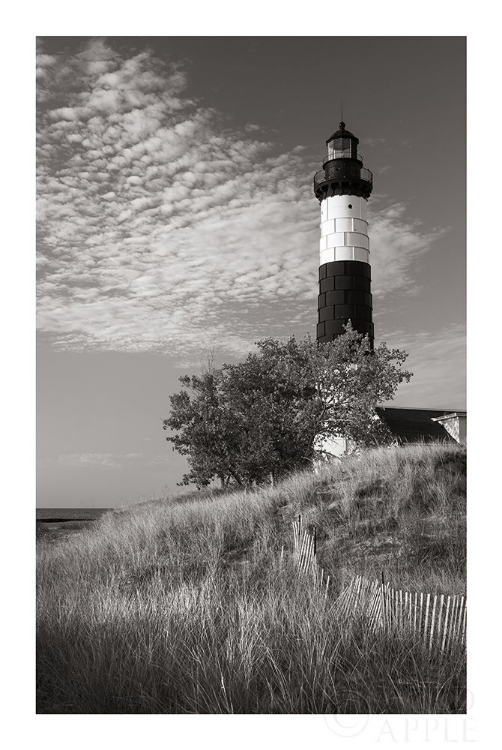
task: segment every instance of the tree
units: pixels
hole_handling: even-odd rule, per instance
[[[271,339],[258,342],[258,353],[251,354],[239,365],[223,365],[223,388],[226,405],[239,434],[237,462],[244,483],[260,482],[271,475],[275,477],[308,464],[312,457],[313,429],[312,413],[316,408],[316,385],[310,376],[308,365],[310,353],[310,341],[297,342],[293,337],[284,343]]]
[[[398,350],[389,350],[384,343],[372,350],[369,340],[356,332],[349,325],[344,335],[331,342],[319,345],[308,337],[298,341],[293,337],[284,343],[270,338],[257,342],[258,352],[252,353],[241,363],[216,369],[210,366],[201,376],[183,376],[180,380],[185,390],[171,397],[171,416],[164,421],[164,428],[177,432],[167,438],[180,453],[187,456],[191,471],[182,478],[184,483],[195,482],[199,487],[219,478],[223,487],[232,481],[239,485],[263,482],[271,476],[278,477],[294,469],[308,465],[314,457],[319,438],[340,435],[351,439],[358,445],[380,444],[390,439],[385,427],[375,416],[375,406],[392,399],[399,384],[412,375],[401,368],[408,355]]]
[[[219,478],[223,488],[228,484],[229,479],[233,476],[237,483],[241,483],[240,477],[234,470],[234,456],[239,440],[239,436],[231,421],[221,393],[222,372],[209,365],[201,377],[184,375],[179,379],[185,390],[171,396],[171,416],[164,421],[164,429],[172,429],[178,433],[166,438],[181,455],[187,456],[190,470],[182,479],[182,484],[196,483],[198,487],[209,485],[214,478]]]
[[[317,438],[340,436],[348,438],[359,446],[376,445],[391,442],[391,436],[386,426],[376,416],[376,406],[393,399],[399,385],[404,381],[409,382],[412,372],[401,369],[408,356],[407,352],[389,348],[383,342],[373,351],[369,339],[354,331],[349,323],[346,327],[346,333],[331,342],[311,349],[312,377],[317,385],[316,399],[322,406],[316,427]]]

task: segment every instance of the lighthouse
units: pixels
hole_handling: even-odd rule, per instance
[[[374,328],[372,320],[371,270],[366,203],[372,191],[373,176],[371,172],[363,166],[363,161],[357,150],[359,139],[345,128],[345,123],[341,122],[338,129],[326,142],[327,154],[323,161],[323,168],[314,175],[314,192],[321,205],[321,224],[317,339],[318,343],[330,341],[345,332],[345,325],[350,321],[353,329],[368,337],[372,347],[374,339]]]

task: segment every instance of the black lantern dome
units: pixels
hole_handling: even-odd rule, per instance
[[[366,199],[371,195],[373,177],[371,171],[364,168],[362,158],[357,151],[359,140],[356,136],[345,128],[345,123],[340,121],[339,128],[326,142],[328,154],[323,161],[323,169],[314,175],[314,192],[320,202],[327,197],[335,195],[356,195]]]
[[[349,131],[345,129],[345,123],[340,121],[339,129],[325,142],[328,149],[328,160],[332,159],[347,158],[358,159],[357,148],[360,140]]]

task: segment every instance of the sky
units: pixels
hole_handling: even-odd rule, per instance
[[[173,491],[187,466],[166,441],[161,421],[169,415],[169,395],[180,390],[179,376],[199,371],[211,353],[217,364],[242,360],[260,338],[315,335],[320,208],[311,188],[313,175],[322,165],[326,141],[342,118],[359,139],[365,166],[374,173],[374,191],[368,205],[376,341],[408,351],[412,382],[401,386],[393,405],[453,409],[465,409],[465,185],[465,39],[461,37],[108,37],[38,37],[37,50],[37,504],[48,507],[115,507]]]

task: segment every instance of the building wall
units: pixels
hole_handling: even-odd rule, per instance
[[[329,456],[338,458],[350,454],[355,447],[355,442],[345,437],[325,436],[318,436],[316,439],[315,449],[320,453],[320,459],[329,457]]]
[[[466,416],[453,416],[439,420],[444,428],[458,443],[465,444],[467,443],[467,433]]]

